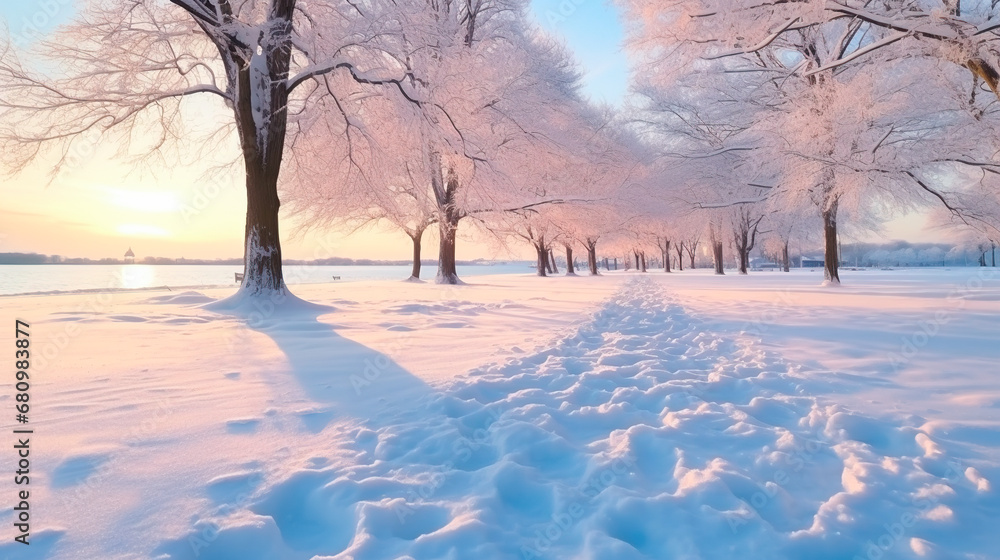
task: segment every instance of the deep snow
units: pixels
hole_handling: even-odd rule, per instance
[[[1000,475],[1000,384],[994,375],[1000,278],[986,277],[966,286],[975,271],[874,273],[850,279],[836,293],[820,290],[808,273],[717,278],[698,272],[570,278],[496,277],[461,287],[392,283],[296,289],[304,298],[333,308],[267,306],[236,316],[203,308],[225,292],[113,295],[106,302],[66,296],[3,301],[56,347],[37,380],[38,438],[34,545],[0,544],[0,558],[324,559],[445,558],[991,558],[1000,543],[990,524],[1000,517],[995,481]],[[894,362],[910,337],[916,351]],[[921,323],[937,320],[933,335]]]

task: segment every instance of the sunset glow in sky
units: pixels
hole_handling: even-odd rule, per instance
[[[21,175],[0,180],[3,202],[0,208],[0,252],[31,252],[88,258],[120,257],[131,246],[139,259],[145,256],[201,258],[229,258],[242,256],[245,203],[241,172],[222,182],[208,182],[203,175],[205,168],[195,161],[189,168],[138,170],[114,157],[114,148],[102,146],[78,168],[65,170],[50,181],[49,170],[41,163]],[[565,39],[584,69],[585,92],[595,101],[620,104],[627,92],[628,60],[620,48],[623,30],[615,7],[599,0],[533,0],[532,12],[540,27]],[[399,232],[364,231],[347,237],[337,233],[323,234],[321,244],[316,234],[294,235],[299,223],[283,218],[283,251],[285,258],[306,259],[334,256],[382,259],[407,259],[410,255],[409,240]],[[54,0],[48,5],[59,7],[55,12],[27,3],[0,3],[0,16],[16,38],[33,29],[46,31],[72,16],[74,0]],[[934,240],[936,236],[922,233],[924,217],[916,216],[891,223],[887,236],[912,240]],[[512,257],[492,247],[463,241],[459,249],[459,259]],[[423,246],[433,249],[437,239],[429,231]],[[424,257],[434,258],[433,251],[428,250]],[[515,248],[517,257],[527,254]]]

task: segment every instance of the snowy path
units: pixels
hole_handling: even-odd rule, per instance
[[[995,556],[999,541],[991,525],[1000,515],[1000,503],[988,479],[1000,473],[968,444],[934,440],[920,430],[921,418],[872,418],[829,404],[842,386],[788,364],[752,339],[713,335],[650,280],[629,281],[586,326],[549,349],[477,371],[402,405],[390,408],[350,431],[338,424],[324,429],[351,436],[344,446],[276,482],[253,468],[238,471],[210,485],[214,505],[194,522],[194,532],[159,544],[156,554],[171,559],[243,560],[331,558],[353,559],[674,558],[986,558]]]

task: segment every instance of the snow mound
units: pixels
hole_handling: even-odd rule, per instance
[[[455,300],[442,303],[411,303],[392,306],[385,309],[385,313],[391,313],[403,315],[448,315],[453,316],[457,315],[473,317],[485,313],[493,311],[524,308],[525,306],[509,300],[487,303],[479,303]]]
[[[1000,508],[987,479],[977,470],[954,459],[954,450],[919,429],[919,419],[872,418],[817,399],[814,382],[749,338],[713,335],[649,281],[632,281],[579,331],[548,349],[472,372],[441,390],[371,414],[356,431],[352,451],[313,459],[311,465],[254,486],[251,496],[238,499],[216,489],[214,505],[193,522],[193,530],[161,543],[155,553],[163,558],[217,560],[442,558],[526,559],[537,558],[637,559],[682,558],[892,558],[993,556],[997,543],[988,525]]]
[[[145,303],[167,305],[199,305],[217,301],[216,300],[199,292],[193,291],[180,292],[182,293],[151,297],[143,302]]]
[[[200,308],[217,313],[232,315],[246,319],[252,327],[279,323],[285,319],[308,316],[314,317],[318,315],[336,311],[333,307],[306,301],[292,294],[286,289],[262,294],[251,294],[241,289],[231,296],[202,305]]]

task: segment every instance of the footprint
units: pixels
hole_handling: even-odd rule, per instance
[[[301,411],[297,413],[308,431],[315,434],[321,432],[329,423],[335,415],[333,411],[325,410],[310,409]]]
[[[32,530],[29,534],[29,546],[25,546],[19,542],[14,542],[12,536],[9,541],[0,544],[0,558],[7,560],[33,560],[51,557],[52,550],[67,532],[62,529],[45,528],[35,532],[33,524]]]
[[[52,472],[52,479],[51,484],[53,488],[64,488],[77,485],[84,482],[97,473],[100,468],[110,460],[110,454],[87,454],[70,457],[62,461]]]
[[[146,322],[149,320],[145,317],[134,316],[124,315],[111,315],[106,318],[113,321],[122,322]]]
[[[231,434],[251,434],[256,432],[261,423],[260,419],[252,418],[245,418],[241,419],[234,419],[226,422],[227,432]]]
[[[209,481],[206,486],[206,492],[213,501],[219,504],[230,503],[238,503],[243,501],[256,490],[264,478],[262,473],[258,471],[245,471],[219,476]]]

